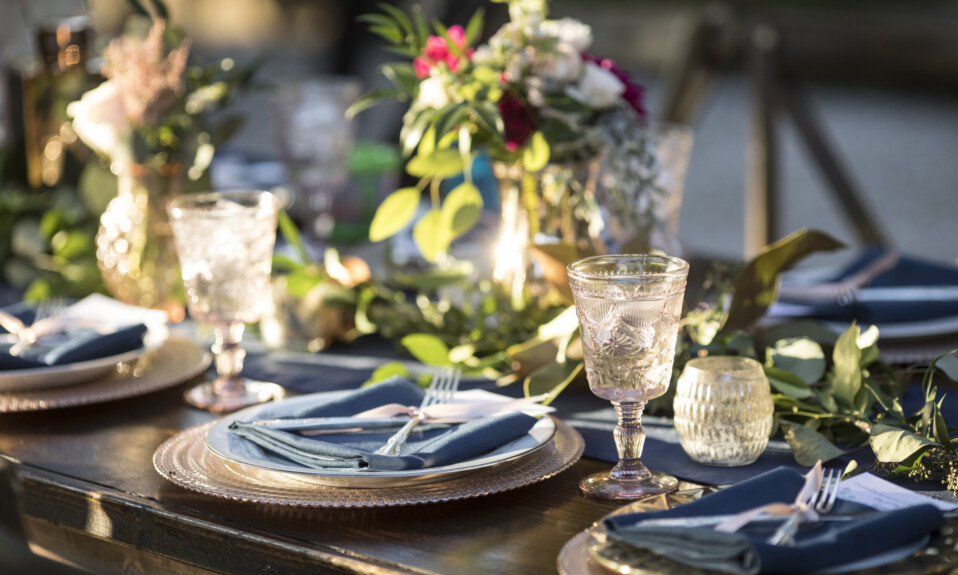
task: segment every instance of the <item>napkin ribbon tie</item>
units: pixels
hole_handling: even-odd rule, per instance
[[[387,404],[353,415],[358,418],[392,418],[402,415],[416,417],[421,414],[424,420],[437,423],[448,422],[458,422],[492,416],[521,410],[545,399],[547,394],[503,402],[449,403],[431,405],[421,409],[414,406],[407,406],[397,403]]]
[[[823,472],[820,459],[813,468],[806,474],[804,484],[791,504],[780,502],[766,504],[737,514],[716,526],[714,530],[729,533],[734,533],[755,519],[760,516],[785,517],[799,512],[804,513],[808,520],[813,521],[818,519],[817,513],[809,506],[809,502],[821,488]]]

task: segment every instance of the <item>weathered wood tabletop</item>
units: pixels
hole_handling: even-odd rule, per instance
[[[457,502],[394,508],[343,510],[281,508],[220,500],[180,488],[162,478],[153,468],[152,457],[156,447],[179,431],[213,419],[212,415],[187,407],[182,400],[183,385],[162,392],[86,407],[0,416],[0,453],[15,461],[23,481],[21,504],[32,541],[94,570],[245,573],[555,573],[557,556],[564,543],[618,506],[584,497],[578,490],[579,479],[610,464],[586,459],[554,478],[509,492]]]

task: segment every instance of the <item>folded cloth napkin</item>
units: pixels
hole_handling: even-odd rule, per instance
[[[54,334],[39,338],[34,345],[15,356],[10,354],[13,343],[0,344],[0,371],[37,368],[61,365],[103,358],[123,353],[144,347],[143,339],[148,329],[145,325],[140,324],[122,328],[109,333],[100,333],[87,329],[78,330],[64,334]]]
[[[475,420],[452,426],[422,426],[410,436],[400,455],[392,456],[375,454],[395,430],[334,433],[308,437],[291,432],[270,429],[247,422],[233,422],[230,427],[231,433],[254,444],[263,450],[263,457],[277,456],[311,469],[357,469],[373,471],[395,471],[442,466],[460,462],[490,451],[526,434],[536,422],[535,418],[520,412]],[[281,404],[257,413],[258,418],[350,416],[387,403],[419,405],[423,392],[417,386],[401,378],[396,377],[349,395],[339,400],[284,413]]]
[[[868,249],[857,259],[833,277],[823,280],[822,284],[837,284],[862,274],[867,278],[866,284],[859,286],[859,297],[851,297],[837,302],[833,292],[823,291],[820,298],[813,297],[800,287],[783,286],[779,301],[783,303],[802,304],[803,314],[812,317],[845,322],[856,321],[876,324],[927,320],[958,315],[958,294],[953,298],[941,294],[958,287],[958,267],[934,263],[903,255],[897,257],[882,248],[873,247]],[[867,271],[870,267],[881,271],[873,276]],[[868,293],[874,288],[882,288],[877,292]],[[813,289],[817,286],[807,286]]]
[[[804,477],[793,469],[774,470],[674,509],[609,517],[603,523],[608,537],[622,544],[649,551],[687,565],[740,575],[810,572],[867,558],[917,540],[945,524],[941,511],[931,505],[921,505],[888,512],[867,512],[851,521],[819,523],[802,529],[791,546],[776,546],[766,542],[780,522],[755,522],[734,533],[719,532],[710,527],[643,526],[642,522],[653,519],[733,514],[774,502],[792,502],[804,484]],[[839,500],[831,514],[868,511],[868,507]]]

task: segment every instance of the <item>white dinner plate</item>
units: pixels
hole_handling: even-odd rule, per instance
[[[459,463],[423,469],[396,471],[374,471],[350,469],[310,469],[278,457],[267,460],[261,457],[259,448],[252,449],[249,442],[230,433],[229,426],[234,421],[248,422],[256,420],[260,411],[267,407],[273,412],[277,403],[250,407],[224,417],[207,432],[206,444],[213,453],[229,462],[256,469],[293,475],[296,479],[333,487],[370,488],[396,487],[407,485],[418,485],[448,480],[474,471],[498,465],[525,456],[546,445],[552,438],[556,430],[554,421],[548,417],[541,417],[525,436],[516,439],[490,452]],[[323,392],[296,397],[281,401],[293,411],[302,405],[315,403],[318,398],[331,402],[354,391]]]
[[[115,371],[117,365],[135,360],[149,351],[159,348],[167,340],[168,332],[165,326],[161,328],[151,327],[144,337],[144,345],[138,349],[107,357],[61,365],[37,368],[0,371],[0,392],[17,391],[63,387],[89,381],[109,374]]]

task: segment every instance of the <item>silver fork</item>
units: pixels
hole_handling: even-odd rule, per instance
[[[828,469],[824,474],[821,486],[808,502],[808,507],[820,514],[827,514],[832,510],[838,492],[841,479],[841,472],[837,469]],[[769,544],[780,545],[793,545],[795,536],[801,523],[804,521],[807,511],[797,511],[784,522],[768,540]]]
[[[461,369],[445,368],[433,378],[425,393],[422,402],[412,418],[399,430],[392,436],[387,441],[376,453],[384,455],[398,455],[411,432],[417,425],[426,419],[424,411],[426,407],[450,402],[457,390],[461,376]]]

